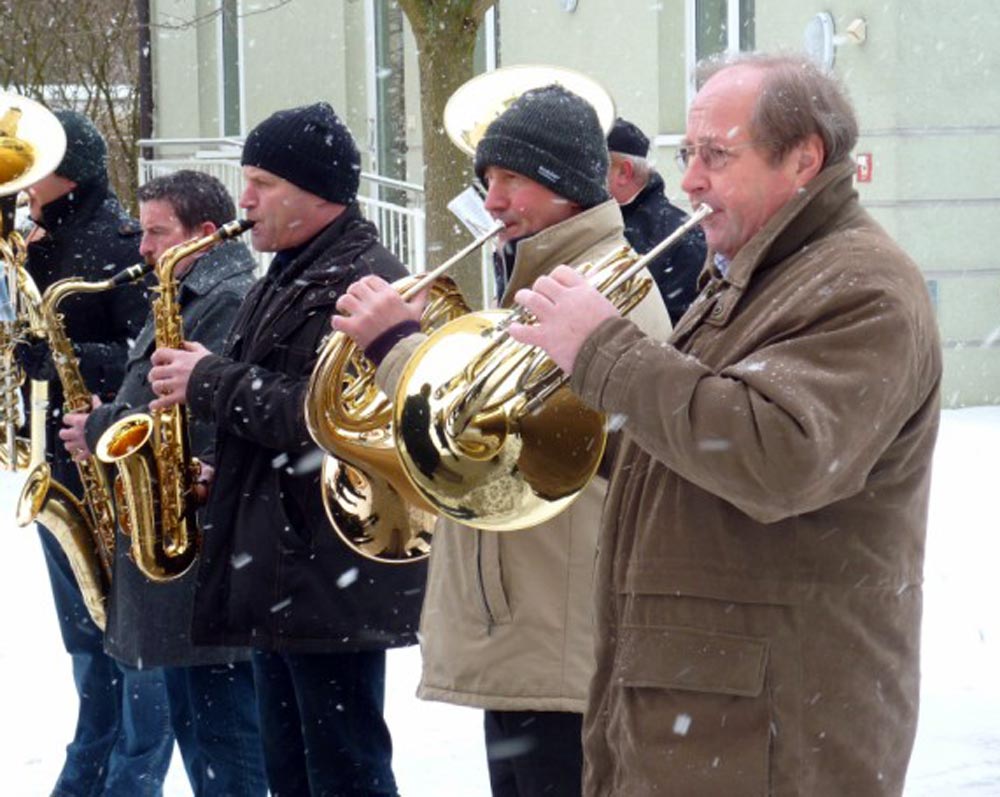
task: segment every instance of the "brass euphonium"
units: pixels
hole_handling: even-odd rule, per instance
[[[88,610],[96,625],[103,630],[105,623],[104,603],[112,575],[115,544],[115,515],[108,476],[102,464],[92,456],[75,461],[83,491],[83,501],[52,477],[49,465],[41,461],[32,469],[19,497],[16,518],[21,527],[38,520],[52,532],[66,553]],[[63,412],[88,412],[91,407],[91,394],[82,377],[78,360],[57,307],[65,298],[73,294],[102,292],[141,278],[151,269],[143,263],[126,268],[108,280],[90,282],[71,278],[57,281],[46,289],[41,299],[41,314],[55,369],[62,385],[64,397]]]
[[[466,315],[442,327],[416,350],[403,369],[394,400],[394,416],[401,461],[414,487],[436,511],[469,526],[492,531],[509,531],[537,526],[565,509],[596,473],[606,442],[604,415],[586,406],[566,387],[567,378],[542,349],[515,342],[506,331],[512,322],[532,323],[531,314],[521,308],[511,311],[483,311]],[[653,285],[644,267],[712,212],[704,204],[678,229],[642,258],[626,245],[595,263],[583,264],[576,269],[625,315],[637,306]],[[468,364],[456,370],[455,362]]]
[[[117,466],[114,493],[120,527],[130,536],[130,551],[137,568],[152,582],[167,582],[182,576],[194,562],[200,543],[193,488],[201,467],[191,456],[186,405],[175,405],[158,411],[133,413],[115,422],[102,435],[98,442],[96,456],[103,462]],[[154,268],[157,284],[153,289],[157,295],[152,304],[156,348],[183,349],[183,322],[178,301],[178,285],[174,272],[181,260],[251,229],[253,222],[237,219],[226,224],[211,234],[176,245],[162,254]]]
[[[436,516],[403,475],[396,450],[389,399],[374,384],[375,367],[349,337],[336,331],[325,340],[309,382],[305,402],[305,415],[309,431],[316,443],[327,452],[322,465],[322,495],[327,515],[335,532],[354,552],[380,563],[397,564],[418,562],[429,555]],[[418,279],[410,276],[393,284],[405,299],[429,287],[429,297],[421,318],[421,329],[427,333],[470,311],[455,283],[443,273],[498,233],[503,225],[496,225],[433,271]]]
[[[42,335],[39,292],[25,266],[27,252],[23,237],[13,228],[17,194],[51,173],[62,159],[66,145],[65,133],[57,117],[38,103],[17,95],[0,92],[0,264],[3,268],[3,279],[0,285],[0,469],[12,471],[27,469],[44,460],[45,438],[45,417],[48,400],[48,383],[32,379],[30,386],[31,419],[29,440],[19,437],[18,432],[23,423],[20,389],[25,378],[14,356],[17,342]]]

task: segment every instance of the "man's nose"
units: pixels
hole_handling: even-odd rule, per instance
[[[489,211],[502,210],[507,204],[506,194],[499,188],[492,184],[488,189],[484,203],[484,207]]]
[[[694,155],[689,160],[686,168],[683,173],[680,185],[682,190],[690,196],[694,193],[705,190],[708,185],[708,172],[700,156]]]

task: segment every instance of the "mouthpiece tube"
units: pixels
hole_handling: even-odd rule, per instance
[[[237,219],[223,225],[218,231],[219,238],[224,240],[237,237],[249,230],[255,225],[255,221],[247,219]]]
[[[154,264],[140,263],[129,267],[120,272],[110,279],[110,287],[117,287],[140,279],[150,272],[154,269]]]

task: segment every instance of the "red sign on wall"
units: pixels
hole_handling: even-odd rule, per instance
[[[860,183],[866,183],[871,182],[873,174],[873,159],[871,153],[859,153],[855,156],[856,164],[856,180]]]

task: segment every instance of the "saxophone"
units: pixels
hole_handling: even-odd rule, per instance
[[[5,267],[6,311],[0,314],[0,351],[3,386],[0,392],[0,417],[2,424],[0,431],[0,469],[11,471],[27,470],[45,459],[45,419],[48,402],[48,382],[41,380],[30,380],[30,437],[26,439],[17,434],[23,423],[20,389],[25,377],[16,359],[15,350],[19,342],[44,337],[44,323],[41,317],[41,298],[33,279],[25,267],[26,247],[19,233],[13,231],[7,239],[0,239],[0,259]]]
[[[139,570],[153,582],[169,582],[185,574],[194,561],[199,547],[199,534],[192,488],[200,470],[199,462],[190,456],[187,410],[182,404],[155,411],[133,413],[115,422],[101,435],[95,455],[103,462],[117,466],[114,495],[120,525],[129,536],[132,558]],[[174,273],[178,264],[187,257],[249,230],[254,222],[236,219],[219,228],[212,234],[181,243],[165,251],[154,267],[158,284],[152,289],[157,295],[152,304],[156,348],[183,348],[183,322],[177,297],[178,285]]]
[[[111,579],[115,542],[115,515],[106,473],[102,464],[92,456],[76,461],[85,499],[81,502],[63,485],[52,478],[50,465],[38,461],[29,474],[17,504],[17,523],[22,527],[38,520],[53,533],[67,557],[92,619],[103,630],[105,623],[104,602]],[[141,278],[150,268],[139,263],[124,270],[107,280],[91,282],[70,278],[57,281],[47,288],[41,298],[39,311],[43,331],[49,342],[53,363],[64,392],[64,412],[89,412],[91,405],[91,394],[82,378],[79,362],[66,331],[63,316],[58,311],[59,303],[72,294],[102,292]]]

